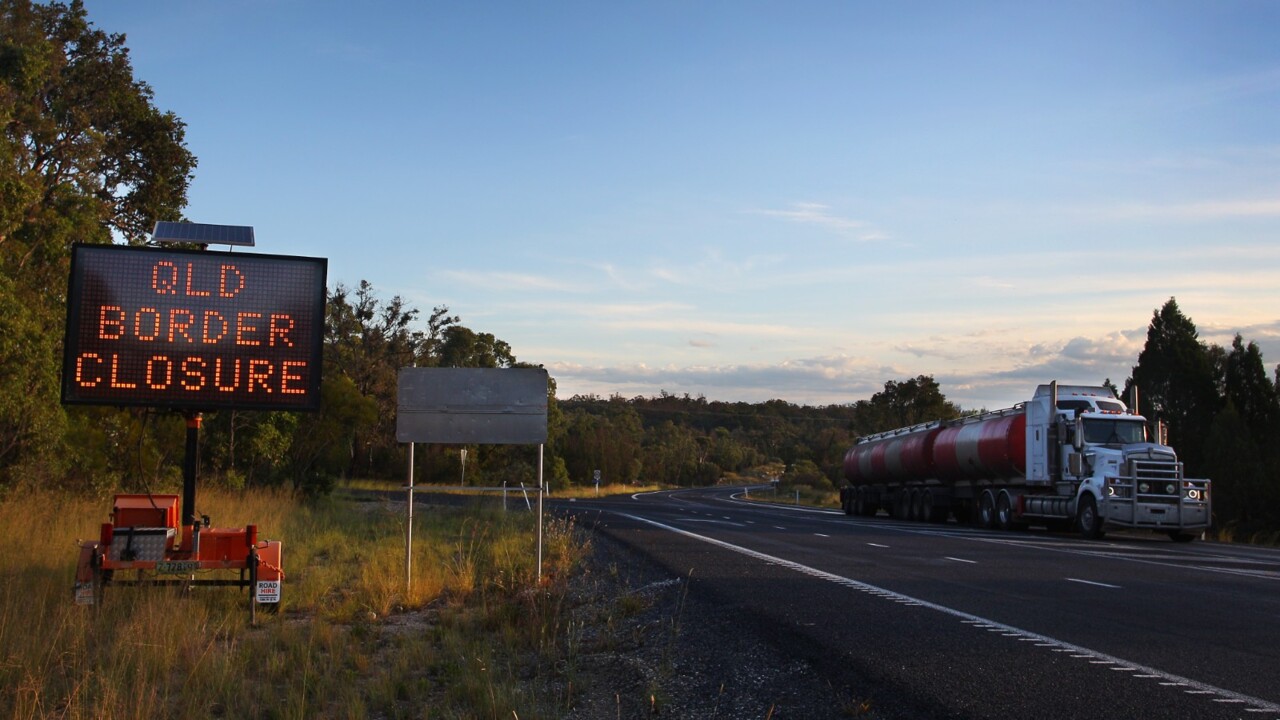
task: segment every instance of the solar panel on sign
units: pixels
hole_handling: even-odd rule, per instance
[[[182,222],[157,221],[151,239],[157,243],[193,243],[205,245],[214,244],[251,247],[255,245],[253,228],[249,226],[237,226]]]

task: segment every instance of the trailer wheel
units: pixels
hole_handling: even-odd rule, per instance
[[[984,490],[979,501],[978,518],[977,518],[979,527],[986,529],[992,529],[996,526],[995,498],[990,490]]]
[[[1001,492],[995,504],[995,521],[996,525],[1000,530],[1007,531],[1013,530],[1017,528],[1018,523],[1015,523],[1011,497],[1007,492]]]
[[[898,490],[894,498],[892,515],[895,519],[902,520],[911,520],[911,512],[912,504],[910,491],[905,488]]]
[[[860,489],[858,496],[859,502],[855,510],[856,516],[870,518],[876,515],[878,508],[878,496],[872,488],[868,486]]]
[[[920,522],[924,520],[923,499],[923,492],[917,489],[910,492],[910,504],[909,519],[914,522]]]
[[[1081,497],[1080,504],[1077,515],[1077,525],[1082,535],[1088,539],[1101,539],[1105,534],[1103,527],[1103,522],[1097,511],[1096,502],[1091,495],[1086,494]]]

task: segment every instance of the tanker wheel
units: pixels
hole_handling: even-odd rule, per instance
[[[863,488],[864,492],[861,493],[861,503],[858,514],[861,517],[875,517],[878,510],[878,500],[873,500],[873,492],[871,488]]]
[[[879,499],[881,496],[877,495],[875,500],[871,500],[868,497],[867,504],[864,508],[867,512],[868,518],[873,518],[879,513]],[[873,495],[869,488],[867,494],[868,496]]]
[[[912,503],[910,491],[904,488],[897,492],[894,499],[892,515],[895,519],[902,520],[910,520]]]
[[[842,494],[842,509],[845,515],[855,515],[856,513],[857,502],[855,492],[852,488],[849,492]]]
[[[865,512],[865,493],[863,488],[859,487],[854,491],[850,515],[856,516],[863,516]]]
[[[925,498],[925,517],[926,521],[932,524],[940,524],[945,523],[947,519],[948,511],[946,507],[941,507],[935,504],[935,499],[931,491],[926,491]]]
[[[977,519],[978,526],[985,529],[991,529],[995,527],[996,523],[995,499],[990,490],[984,490],[980,498]]]
[[[1007,531],[1015,529],[1017,525],[1014,519],[1012,504],[1010,496],[1005,492],[1001,492],[995,504],[995,524],[1000,530]]]
[[[1085,495],[1081,498],[1077,516],[1077,525],[1082,535],[1088,539],[1101,539],[1105,534],[1103,527],[1103,522],[1097,511],[1096,502],[1091,495]]]

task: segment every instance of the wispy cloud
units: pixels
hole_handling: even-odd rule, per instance
[[[869,242],[887,240],[888,235],[873,227],[865,221],[843,217],[833,214],[830,207],[821,203],[807,202],[796,202],[788,209],[769,209],[755,210],[755,214],[781,219],[790,222],[818,226],[852,238],[861,242]]]
[[[1217,220],[1237,218],[1267,218],[1280,217],[1280,197],[1265,198],[1205,200],[1180,203],[1156,204],[1143,203],[1123,204],[1115,206],[1105,213],[1114,217],[1125,218],[1184,220]]]
[[[439,276],[461,284],[492,291],[520,291],[537,290],[574,293],[583,293],[589,290],[580,284],[565,281],[545,276],[504,272],[491,272],[456,270],[440,271]]]

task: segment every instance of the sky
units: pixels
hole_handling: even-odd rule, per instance
[[[557,383],[558,397],[688,395],[714,400],[825,405],[866,399],[890,381],[932,374],[947,398],[968,409],[1010,407],[1047,382],[1124,385],[1141,350],[1154,312],[1173,296],[1207,342],[1228,346],[1236,333],[1258,344],[1270,370],[1280,361],[1280,3],[1263,0],[1124,2],[625,1],[617,2],[333,2],[322,0],[86,0],[89,19],[105,31],[125,34],[136,76],[152,87],[156,106],[185,120],[187,147],[199,158],[185,214],[193,222],[254,226],[258,252],[328,258],[329,286],[369,281],[384,301],[398,295],[426,316],[445,305],[468,327],[507,341],[518,360],[544,365]]]

